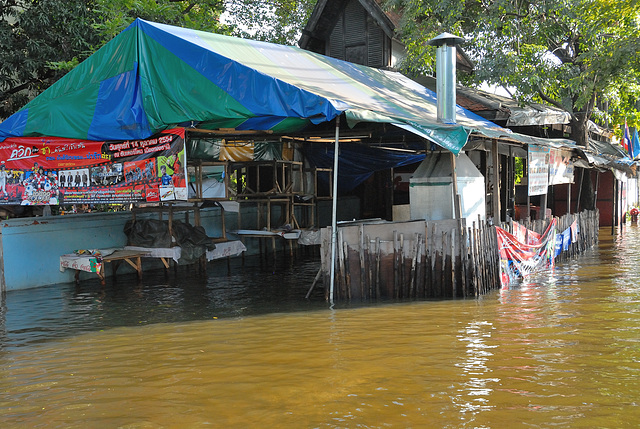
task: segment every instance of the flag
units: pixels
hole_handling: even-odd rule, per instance
[[[634,131],[634,132],[633,136],[631,140],[630,150],[629,150],[632,159],[640,155],[640,141],[637,128]]]
[[[625,119],[624,131],[622,141],[622,145],[625,151],[625,152],[629,153],[629,152],[631,148],[631,140],[629,134],[629,129],[626,121]]]

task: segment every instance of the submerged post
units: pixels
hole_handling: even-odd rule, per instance
[[[461,200],[460,195],[458,189],[458,182],[456,164],[456,158],[455,154],[451,151],[450,155],[452,170],[452,184],[454,203],[454,219],[462,219],[462,213]]]
[[[336,116],[335,140],[334,153],[333,177],[332,214],[332,224],[331,247],[330,287],[329,296],[330,304],[333,305],[334,303],[335,266],[336,258],[337,228],[337,203],[338,163],[339,141],[339,132],[340,116]]]
[[[492,195],[493,219],[495,225],[499,225],[501,221],[500,210],[500,192],[499,169],[499,160],[498,143],[497,139],[492,139],[492,149],[491,153],[492,157],[492,180],[494,188]]]
[[[613,174],[612,172],[613,177],[612,186],[612,206],[611,235],[615,235],[616,220],[617,200],[618,196],[617,195],[617,180]]]

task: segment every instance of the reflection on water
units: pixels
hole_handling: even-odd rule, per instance
[[[432,427],[636,427],[640,417],[640,387],[636,384],[640,369],[640,315],[639,228],[631,227],[613,241],[603,230],[600,246],[577,259],[561,264],[551,273],[538,275],[517,286],[476,299],[350,306],[329,310],[319,294],[311,302],[303,299],[319,265],[316,260],[299,261],[293,265],[240,273],[241,267],[210,269],[205,277],[187,274],[148,276],[140,287],[122,281],[101,291],[98,285],[60,286],[7,294],[0,363],[0,421],[3,427]]]
[[[467,377],[468,381],[464,383],[464,389],[461,389],[455,399],[461,411],[466,413],[487,410],[492,408],[488,400],[493,390],[493,386],[501,380],[490,377],[492,370],[487,364],[493,355],[493,349],[497,348],[497,345],[488,344],[486,340],[491,339],[493,327],[492,323],[484,321],[472,321],[459,331],[459,340],[467,344],[466,356],[456,366],[462,370],[462,374]]]
[[[304,297],[317,272],[318,266],[317,257],[304,257],[294,263],[285,259],[278,260],[275,267],[257,258],[246,258],[244,266],[240,258],[233,259],[229,267],[223,262],[209,265],[207,274],[203,274],[195,267],[180,267],[176,272],[152,271],[145,272],[143,283],[138,284],[135,274],[119,275],[116,285],[109,279],[107,288],[101,287],[97,277],[89,277],[77,287],[72,284],[9,292],[7,301],[10,311],[6,312],[6,324],[0,323],[1,342],[0,348],[39,343],[79,333],[123,326],[131,326],[245,316],[268,313],[297,311],[327,308],[318,287],[316,299],[308,301]]]

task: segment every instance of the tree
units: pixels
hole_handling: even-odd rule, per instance
[[[571,137],[580,145],[588,146],[587,122],[591,119],[607,120],[612,124],[621,124],[626,116],[631,126],[640,125],[640,117],[637,112],[636,103],[640,96],[640,21],[636,0],[388,0],[385,7],[402,11],[401,32],[409,53],[404,69],[410,73],[432,71],[435,53],[424,42],[446,30],[466,38],[465,49],[476,63],[476,68],[468,83],[486,82],[514,89],[513,95],[517,100],[545,102],[565,110],[571,114]]]
[[[5,0],[0,6],[0,118],[8,117],[123,30],[138,17],[159,22],[219,33],[231,33],[230,27],[219,22],[224,6],[223,0],[182,1],[178,0]]]
[[[137,18],[221,34],[231,34],[235,36],[284,44],[294,44],[300,34],[317,0],[96,0],[96,11],[100,16],[98,28],[104,40],[110,40]]]
[[[240,37],[289,45],[294,45],[300,37],[300,32],[304,27],[315,5],[316,0],[226,0],[226,19],[235,26],[233,34]]]
[[[230,34],[233,27],[221,22],[221,16],[225,9],[225,0],[95,0],[95,8],[94,12],[98,18],[96,26],[100,34],[102,43],[106,43],[131,24],[136,18],[140,18],[151,21],[198,30],[223,34]]]
[[[90,8],[93,2],[89,0],[6,0],[0,6],[0,117],[6,117],[24,105],[29,99],[48,87],[65,72],[59,65],[76,63],[90,53],[97,40],[97,33],[92,26],[93,20]]]
[[[293,43],[313,7],[314,0],[293,1],[289,0],[6,0],[0,3],[0,118],[8,117],[74,67],[122,31],[137,18],[221,34],[231,34],[279,43]],[[225,11],[227,20],[221,19]]]

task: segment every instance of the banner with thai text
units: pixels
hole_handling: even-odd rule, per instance
[[[164,131],[148,139],[125,141],[95,141],[48,137],[9,138],[0,143],[0,204],[22,205],[109,204],[187,200],[187,187],[185,178],[186,164],[184,129],[178,128]]]
[[[529,242],[535,244],[528,244],[520,240],[514,235],[499,227],[496,226],[497,240],[500,258],[501,284],[503,287],[507,286],[512,282],[554,265],[555,248],[556,220],[554,217],[544,233],[540,235],[536,234],[532,231],[525,233],[529,238]],[[517,235],[523,235],[520,230]]]

